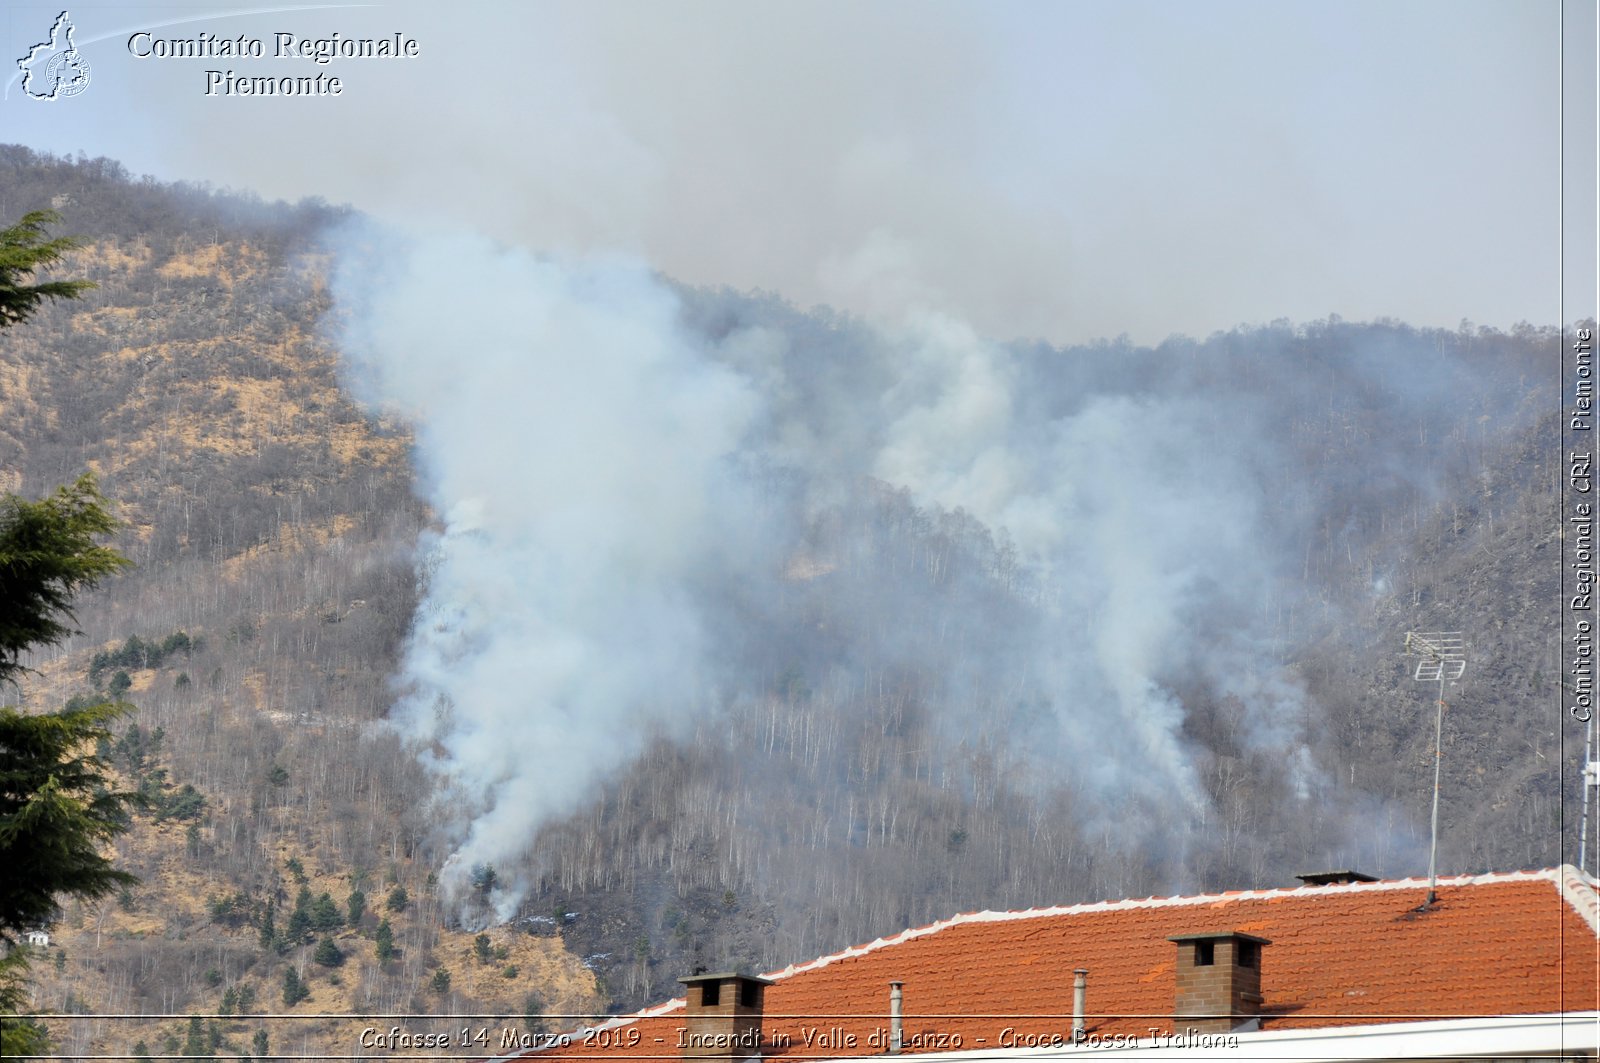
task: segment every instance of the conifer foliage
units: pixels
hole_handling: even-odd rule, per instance
[[[98,898],[134,885],[135,877],[114,867],[100,847],[128,826],[128,807],[138,803],[137,794],[109,789],[106,765],[94,751],[111,742],[110,723],[129,710],[124,704],[74,704],[56,713],[26,714],[11,706],[0,707],[0,868],[0,940],[13,945],[22,932],[47,925],[58,915],[60,897]],[[0,687],[13,686],[26,670],[20,661],[28,651],[56,644],[73,632],[72,597],[129,564],[120,553],[98,542],[118,526],[92,476],[86,474],[45,498],[31,501],[9,493],[0,498]],[[75,242],[67,238],[47,240],[43,226],[57,219],[49,212],[34,212],[0,234],[0,328],[22,323],[46,298],[73,297],[93,284],[79,280],[28,284],[34,270],[54,262]],[[0,1049],[6,1056],[37,1053],[45,1043],[43,1030],[31,1021],[7,1020],[0,1035]],[[25,952],[12,951],[0,971],[0,1013],[15,1014],[24,996]]]
[[[72,298],[95,286],[92,282],[81,280],[57,280],[30,284],[35,270],[55,264],[66,251],[79,246],[79,241],[71,237],[48,238],[47,226],[60,220],[54,211],[35,211],[27,214],[15,225],[0,231],[0,327],[17,324],[31,315],[46,298]]]

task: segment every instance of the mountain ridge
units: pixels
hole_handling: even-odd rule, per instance
[[[1302,764],[1259,744],[1259,721],[1200,667],[1168,677],[1210,811],[1186,848],[1128,848],[1087,773],[1065,772],[1018,740],[1050,726],[1056,709],[1026,684],[987,685],[1008,631],[1027,631],[1043,599],[1014,544],[970,515],[867,476],[811,506],[780,571],[731,604],[722,637],[754,689],[704,706],[692,725],[647,736],[641,756],[528,842],[515,873],[530,885],[506,943],[532,958],[527,929],[560,934],[542,981],[501,977],[472,950],[489,896],[447,904],[430,883],[449,852],[426,773],[386,721],[423,588],[420,536],[441,522],[414,493],[416,437],[350,397],[328,329],[325,233],[349,212],[134,181],[109,160],[62,160],[0,147],[6,209],[66,195],[63,229],[90,241],[67,266],[101,288],[9,332],[0,355],[0,487],[34,495],[90,467],[128,522],[118,544],[140,567],[78,604],[85,633],[40,660],[24,704],[39,710],[94,693],[92,655],[185,631],[197,648],[157,667],[127,670],[141,728],[163,728],[167,795],[191,785],[207,802],[196,818],[141,824],[118,851],[146,880],[123,909],[68,908],[65,963],[36,962],[42,1000],[113,1009],[207,1014],[244,984],[275,1008],[286,967],[311,976],[313,1006],[334,999],[356,1010],[462,1008],[588,1012],[657,1000],[696,965],[774,968],[964,909],[1272,883],[1324,856],[1406,861],[1425,843],[1426,696],[1401,668],[1397,634],[1437,626],[1472,628],[1476,657],[1447,719],[1443,845],[1449,870],[1558,864],[1578,787],[1556,697],[1559,457],[1554,330],[1413,330],[1396,323],[1276,325],[1140,349],[1124,343],[1020,351],[1029,404],[1052,423],[1107,399],[1146,403],[1159,373],[1195,390],[1258,384],[1286,401],[1249,407],[1281,449],[1240,458],[1280,495],[1262,500],[1263,522],[1292,544],[1296,582],[1220,603],[1211,623],[1232,624],[1228,610],[1261,610],[1282,638],[1277,667],[1306,691]],[[748,354],[716,345],[731,336],[782,336],[787,389],[774,419],[831,438],[837,393],[895,363],[855,358],[877,341],[866,324],[742,293],[680,288],[679,321],[730,361]],[[401,915],[401,961],[369,962],[373,921],[335,936],[364,959],[341,973],[312,961],[313,944],[259,945],[266,902],[284,918],[300,886],[285,853],[300,854],[315,893],[369,884],[369,916],[396,884],[419,900]],[[132,1031],[73,1019],[62,1045],[130,1052]],[[1223,445],[1235,430],[1230,411],[1196,401],[1195,430]],[[205,893],[251,897],[249,922],[213,922]],[[972,663],[967,690],[921,665],[938,655]],[[797,475],[770,469],[775,498]],[[1394,397],[1374,388],[1399,363]]]

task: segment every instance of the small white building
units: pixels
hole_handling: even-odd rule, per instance
[[[47,931],[39,930],[33,930],[26,933],[25,937],[26,943],[30,946],[43,948],[50,946],[50,936]]]

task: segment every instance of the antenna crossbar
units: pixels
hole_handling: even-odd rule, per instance
[[[1405,655],[1418,658],[1413,678],[1418,681],[1455,681],[1463,675],[1466,667],[1467,649],[1462,631],[1452,632],[1408,632],[1405,639]]]

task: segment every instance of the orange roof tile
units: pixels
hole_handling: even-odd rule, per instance
[[[1444,1018],[1584,1011],[1599,1009],[1600,907],[1595,882],[1569,866],[1551,870],[1440,879],[1437,904],[1420,912],[1426,880],[1356,883],[1098,903],[1039,910],[966,914],[768,974],[763,1023],[770,1058],[862,1056],[885,1052],[889,981],[903,981],[906,1052],[1003,1047],[1002,1032],[1015,1030],[1022,1048],[1070,1038],[1074,968],[1088,968],[1087,1029],[1103,1034],[1173,1030],[1176,935],[1238,930],[1271,940],[1261,959],[1263,1030]],[[684,1024],[684,1001],[679,999],[616,1021],[546,1056],[594,1058],[676,1057]]]

